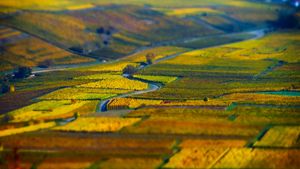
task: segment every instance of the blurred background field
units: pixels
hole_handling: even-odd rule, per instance
[[[0,2],[0,70],[1,83],[0,106],[0,169],[21,168],[27,169],[38,168],[85,168],[89,169],[104,168],[124,169],[175,168],[298,168],[299,164],[300,81],[299,76],[300,15],[295,0],[283,2],[279,1],[239,0],[163,0],[87,0],[11,0]]]

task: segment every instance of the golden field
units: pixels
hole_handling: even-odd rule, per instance
[[[65,131],[87,132],[114,132],[119,130],[126,126],[132,125],[140,120],[139,118],[113,118],[97,117],[99,118],[91,117],[80,117],[80,118],[71,123],[67,124],[67,125],[54,128],[54,130]]]
[[[277,126],[273,127],[268,131],[267,132],[263,138],[255,143],[255,146],[262,147],[298,147],[299,145],[298,140],[300,132],[299,127],[299,126],[284,127],[282,126]]]

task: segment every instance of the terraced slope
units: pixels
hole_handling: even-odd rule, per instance
[[[14,29],[5,27],[0,27],[0,44],[1,48],[0,62],[1,64],[0,71],[13,69],[19,66],[29,66],[27,67],[40,66],[44,67],[47,66],[52,66],[62,64],[74,64],[76,63],[91,62],[95,60],[90,58],[80,56],[76,54],[66,51],[42,40],[28,34],[18,31]]]
[[[125,3],[121,1],[80,1],[82,0],[72,1],[67,0],[63,3],[54,0],[51,2],[44,3],[36,1],[31,1],[19,3],[18,0],[11,2],[2,2],[2,6],[3,10],[11,10],[15,8],[18,12],[15,11],[3,16],[4,20],[0,23],[20,29],[35,35],[65,49],[69,49],[79,54],[88,56],[102,60],[109,60],[119,58],[133,52],[143,46],[151,46],[163,41],[171,42],[176,41],[182,41],[189,38],[220,34],[226,32],[235,32],[253,28],[265,26],[267,21],[276,20],[279,10],[288,10],[287,8],[275,5],[259,4],[241,0],[231,0],[225,3],[218,0],[212,1],[192,1],[188,3],[184,3],[180,1],[167,1],[162,3],[158,1],[130,1]],[[23,9],[27,11],[20,11]]]

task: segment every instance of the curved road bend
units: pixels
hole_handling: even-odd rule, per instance
[[[152,82],[148,82],[149,88],[145,90],[131,92],[131,93],[122,94],[114,97],[112,97],[102,101],[98,104],[96,112],[106,112],[107,110],[107,106],[110,100],[116,98],[122,98],[130,96],[142,94],[155,91],[161,88],[157,83]],[[260,29],[258,30],[251,31],[245,32],[253,35],[253,37],[246,39],[242,40],[242,41],[258,39],[266,35],[265,34],[266,29]],[[155,64],[158,63],[162,61],[168,60],[176,57],[186,52],[185,50],[185,52],[181,52],[171,55],[165,57],[157,60],[153,63]],[[214,47],[221,46],[221,45],[214,45],[216,46],[212,46],[203,48],[202,49]],[[234,33],[230,35],[238,35],[238,33]],[[144,66],[143,68],[139,68],[141,69],[145,68]],[[218,36],[222,36],[224,35],[220,35]],[[139,79],[134,79],[137,80]],[[223,45],[225,44],[221,44]],[[198,50],[197,48],[196,50]]]
[[[155,91],[159,89],[161,86],[156,83],[152,82],[148,82],[149,88],[145,90],[140,91],[136,91],[124,94],[123,94],[101,101],[97,107],[96,113],[97,112],[103,112],[107,111],[107,105],[111,99],[118,98],[126,97],[136,95],[142,94]],[[100,62],[96,63],[85,63],[73,65],[66,65],[58,66],[48,69],[40,69],[36,68],[33,72],[34,73],[42,73],[56,71],[67,70],[65,69],[80,67],[89,65],[100,64],[105,64]],[[260,29],[258,30],[247,31],[243,33],[248,33],[253,35],[253,37],[246,39],[240,40],[243,41],[254,39],[262,38],[265,34],[266,29]],[[165,57],[157,60],[154,63],[154,64],[167,60],[174,58],[186,52],[185,50],[185,52],[181,52],[171,55]],[[207,38],[208,37],[197,37],[199,38],[193,38],[187,39],[184,41],[188,42]],[[218,36],[220,37],[228,35],[233,36],[238,36],[241,32],[237,33],[233,33],[224,35],[225,34],[217,35],[211,35],[214,36]],[[222,45],[215,45],[213,46],[196,49],[195,50],[203,49],[208,48],[220,46]],[[178,40],[174,40],[172,43],[171,42],[168,44],[175,44]],[[149,48],[153,48],[154,47],[149,47]],[[148,49],[148,47],[144,48]],[[226,44],[221,44],[224,45]],[[156,47],[158,46],[153,46]]]
[[[105,100],[100,101],[100,103],[98,104],[96,112],[104,112],[108,111],[107,106],[110,100],[113,99],[118,98],[122,98],[130,96],[142,94],[155,91],[159,89],[160,88],[162,87],[157,83],[151,82],[149,82],[148,85],[148,89],[137,91],[132,92],[123,94],[113,97],[109,98]]]

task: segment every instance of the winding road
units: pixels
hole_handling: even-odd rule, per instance
[[[116,96],[100,101],[97,107],[96,111],[97,113],[101,112],[105,112],[109,110],[107,108],[110,101],[111,100],[117,98],[122,98],[137,95],[155,91],[161,88],[162,86],[157,83],[148,81],[150,82],[147,82],[149,86],[148,89],[144,90],[131,92],[129,93],[123,94]],[[247,39],[242,40],[244,41],[247,40],[251,40],[258,39],[264,36],[266,31],[266,29],[261,29],[252,31],[244,32],[252,35],[252,37]],[[168,60],[176,57],[187,51],[183,51],[185,52],[181,52],[171,55],[167,56],[163,58],[157,60],[152,64],[156,64],[162,61]],[[202,49],[220,46],[222,45],[216,45],[214,46],[213,46],[201,48],[198,49]],[[231,36],[233,35],[237,36],[241,33],[232,33]],[[146,68],[147,66],[143,67],[140,67],[139,70]],[[142,80],[134,78],[133,78],[133,80],[137,80],[140,81]],[[192,40],[197,40],[200,38],[196,38]],[[225,35],[219,35],[221,37]],[[144,82],[146,81],[142,81],[143,83]]]
[[[238,36],[242,33],[253,35],[249,38],[245,38],[239,42],[243,41],[257,39],[262,37],[265,35],[266,29],[259,29],[257,30],[252,30],[243,32],[239,32],[226,34],[222,34],[206,36],[176,40],[165,42],[161,42],[156,44],[149,47],[142,47],[138,49],[135,53],[139,52],[143,50],[154,48],[160,46],[171,45],[175,45],[182,42],[187,43],[203,39],[204,40],[207,38],[216,37],[221,38],[227,36]],[[148,85],[149,85],[148,89],[139,91],[136,91],[124,94],[119,95],[100,101],[97,107],[96,112],[106,112],[107,110],[107,106],[110,100],[116,98],[122,98],[146,93],[155,91],[161,88],[161,84],[153,82],[147,81]],[[59,65],[49,68],[44,68],[46,69],[35,67],[34,66],[32,74],[40,73],[44,73],[49,72],[66,70],[71,68],[75,68],[87,66],[104,64],[105,63],[99,61],[97,62],[93,62],[76,64],[72,65]],[[171,55],[167,56],[163,58],[157,60],[152,64],[156,64],[160,62],[174,58],[188,51],[183,51],[185,52],[181,52]],[[213,45],[208,47],[204,47],[196,49],[192,50],[196,50],[208,48],[220,46],[225,45],[223,44],[219,44],[217,45]],[[1,74],[6,73],[13,73],[10,71],[6,71],[8,72],[1,72]],[[140,70],[146,68],[144,67],[139,67]],[[133,79],[133,80],[137,80],[142,81],[138,79]],[[116,62],[116,60],[114,61],[110,61],[112,62]]]
[[[153,82],[149,82],[148,85],[148,89],[145,90],[135,91],[128,93],[123,94],[113,97],[109,98],[105,100],[100,101],[100,103],[98,104],[96,112],[104,112],[108,111],[107,107],[110,100],[113,99],[118,98],[122,98],[130,96],[142,94],[155,91],[161,88],[161,85],[157,83]],[[136,78],[135,80],[137,80]]]

